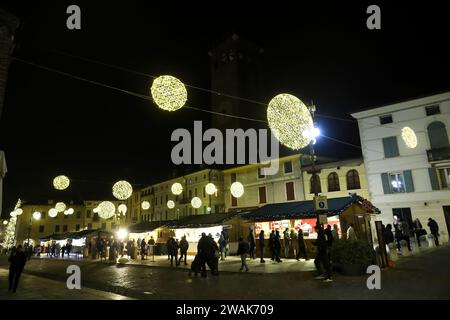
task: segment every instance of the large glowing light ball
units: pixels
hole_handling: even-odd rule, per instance
[[[48,212],[49,217],[54,218],[57,216],[58,212],[58,210],[54,208],[51,208]]]
[[[404,127],[402,130],[401,136],[407,147],[412,149],[417,147],[417,137],[414,131],[414,130],[409,127]]]
[[[35,220],[39,220],[41,217],[41,213],[37,211],[34,211],[32,215]]]
[[[113,196],[119,200],[125,200],[129,198],[132,194],[133,190],[131,185],[129,182],[125,181],[117,181],[113,186]]]
[[[200,198],[198,197],[194,197],[193,199],[192,197],[191,204],[193,208],[200,208],[202,204],[202,202]]]
[[[61,175],[54,178],[53,183],[54,188],[58,190],[64,190],[68,188],[70,184],[70,181],[68,177],[63,175]]]
[[[119,229],[117,232],[117,237],[120,239],[118,240],[123,240],[127,237],[128,233],[127,230],[122,228],[123,229]]]
[[[144,210],[148,210],[150,207],[150,202],[148,201],[143,201],[141,205],[141,208]]]
[[[244,186],[239,182],[235,182],[231,184],[230,189],[232,195],[236,198],[240,198],[244,193]]]
[[[183,186],[179,183],[178,182],[174,183],[171,187],[171,192],[175,195],[180,195],[183,191]]]
[[[216,186],[212,183],[208,183],[205,187],[205,192],[209,195],[213,195],[217,190]]]
[[[167,202],[167,206],[169,209],[173,209],[175,206],[175,202],[172,200],[168,200]]]
[[[281,144],[293,150],[298,150],[308,146],[311,140],[305,136],[305,132],[311,132],[313,128],[313,121],[310,112],[305,104],[301,100],[294,96],[289,94],[279,94],[270,101],[267,110],[267,115],[269,126],[273,132],[274,136],[278,139]]]
[[[10,211],[10,216],[13,217],[13,218],[17,216],[17,215],[16,211],[12,211],[11,213]]]
[[[8,223],[7,219],[6,221],[5,219],[3,222],[3,225],[7,225]]]
[[[23,209],[21,208],[17,208],[16,210],[15,208],[16,215],[22,215],[23,213]]]
[[[178,79],[172,76],[165,75],[157,78],[153,81],[151,88],[151,94],[154,101],[157,105],[160,108],[167,111],[175,111],[183,107],[187,100],[187,93],[185,85]]]
[[[56,203],[55,207],[58,212],[64,212],[64,211],[66,208],[66,206],[64,202],[59,202],[57,203]]]
[[[127,206],[125,204],[121,204],[118,206],[118,210],[117,211],[123,215],[125,215],[127,211]]]
[[[115,215],[115,207],[113,203],[109,201],[104,201],[100,203],[98,207],[98,216],[104,219],[108,219]]]

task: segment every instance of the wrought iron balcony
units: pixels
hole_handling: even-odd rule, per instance
[[[446,146],[446,147],[439,148],[428,150],[427,151],[428,161],[431,162],[436,162],[441,161],[450,160],[450,146]]]

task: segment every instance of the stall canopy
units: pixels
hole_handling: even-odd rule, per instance
[[[178,220],[174,220],[171,222],[164,225],[168,228],[173,229],[198,228],[218,226],[223,224],[227,221],[239,214],[237,213],[213,213],[215,214],[210,214],[194,215],[185,217]]]
[[[272,221],[288,219],[297,219],[314,218],[318,213],[314,211],[312,199],[305,201],[300,201],[281,203],[269,204],[247,213],[241,214],[242,218],[254,221]],[[354,204],[360,204],[369,213],[379,213],[381,212],[367,200],[357,195],[351,195],[353,196],[328,199],[328,210],[320,213],[330,216],[339,215],[349,207]]]
[[[55,234],[55,233],[44,237],[39,238],[40,241],[59,240],[67,239],[66,233]]]
[[[71,232],[61,233],[55,234],[55,233],[45,237],[39,238],[40,241],[56,240],[73,239],[80,239],[88,236],[88,235],[101,233],[104,234],[112,235],[112,233],[103,229],[91,229],[87,230],[84,230],[76,232]]]
[[[128,228],[128,232],[131,233],[139,233],[150,232],[158,228],[167,226],[167,224],[170,224],[174,222],[170,220],[168,221],[155,221],[149,222],[147,221],[132,225]]]

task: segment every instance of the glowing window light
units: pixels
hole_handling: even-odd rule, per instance
[[[54,218],[57,216],[58,212],[58,210],[54,208],[51,208],[48,212],[49,217]]]
[[[125,204],[121,204],[118,206],[118,210],[117,211],[123,215],[125,215],[127,211],[127,206]]]
[[[65,209],[66,211],[66,206],[64,202],[59,202],[57,203],[56,203],[55,207],[58,212],[64,212]]]
[[[183,107],[187,100],[187,93],[185,85],[178,79],[172,76],[164,75],[154,79],[151,88],[151,94],[154,101],[158,107],[164,110],[169,111],[175,111]]]
[[[244,186],[239,182],[235,182],[231,184],[230,189],[232,195],[236,198],[240,198],[244,193]]]
[[[33,215],[33,219],[38,220],[41,218],[41,213],[37,211],[35,211],[34,213],[33,211],[32,217]]]
[[[98,216],[104,219],[108,219],[115,215],[115,207],[113,203],[109,201],[104,201],[100,203],[98,207]]]
[[[175,202],[172,200],[168,200],[167,202],[167,206],[169,209],[173,209],[175,206]]]
[[[313,121],[310,112],[306,106],[301,100],[294,96],[289,94],[279,94],[270,101],[267,110],[267,115],[269,126],[273,132],[274,136],[278,139],[280,143],[289,148],[295,150],[301,149],[309,145],[311,139],[305,136],[305,132],[310,132],[313,128]]]
[[[70,181],[68,177],[63,175],[61,175],[54,178],[53,183],[54,188],[58,190],[64,190],[68,188],[70,184]]]
[[[198,197],[194,197],[193,199],[192,197],[191,203],[192,207],[197,209],[201,207],[202,203],[201,199]]]
[[[417,137],[414,131],[414,130],[409,127],[403,127],[401,135],[403,140],[408,148],[412,149],[417,147]]]
[[[142,209],[144,210],[148,210],[150,207],[150,202],[148,201],[143,201],[141,205]]]
[[[16,210],[15,208],[16,215],[22,215],[23,213],[23,209],[21,208],[17,208]]]
[[[205,192],[209,195],[213,195],[217,190],[216,186],[212,183],[208,183],[205,187]]]
[[[113,196],[119,200],[125,200],[129,198],[132,194],[133,190],[131,185],[129,182],[125,181],[117,181],[113,186]]]
[[[171,190],[174,195],[180,195],[183,191],[183,186],[179,183],[178,182],[174,183],[171,187]]]

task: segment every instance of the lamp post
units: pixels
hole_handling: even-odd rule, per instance
[[[308,108],[310,112],[312,120],[313,120],[313,125],[312,132],[310,132],[310,141],[309,145],[310,151],[310,156],[312,172],[312,179],[311,179],[313,191],[314,193],[314,197],[316,197],[320,194],[318,194],[316,179],[316,175],[315,160],[316,162],[315,150],[314,146],[316,142],[315,131],[314,118],[314,114],[316,110],[316,106],[315,106],[312,101],[311,104]],[[319,215],[319,211],[316,212],[317,216],[317,223],[318,225],[320,220]]]

